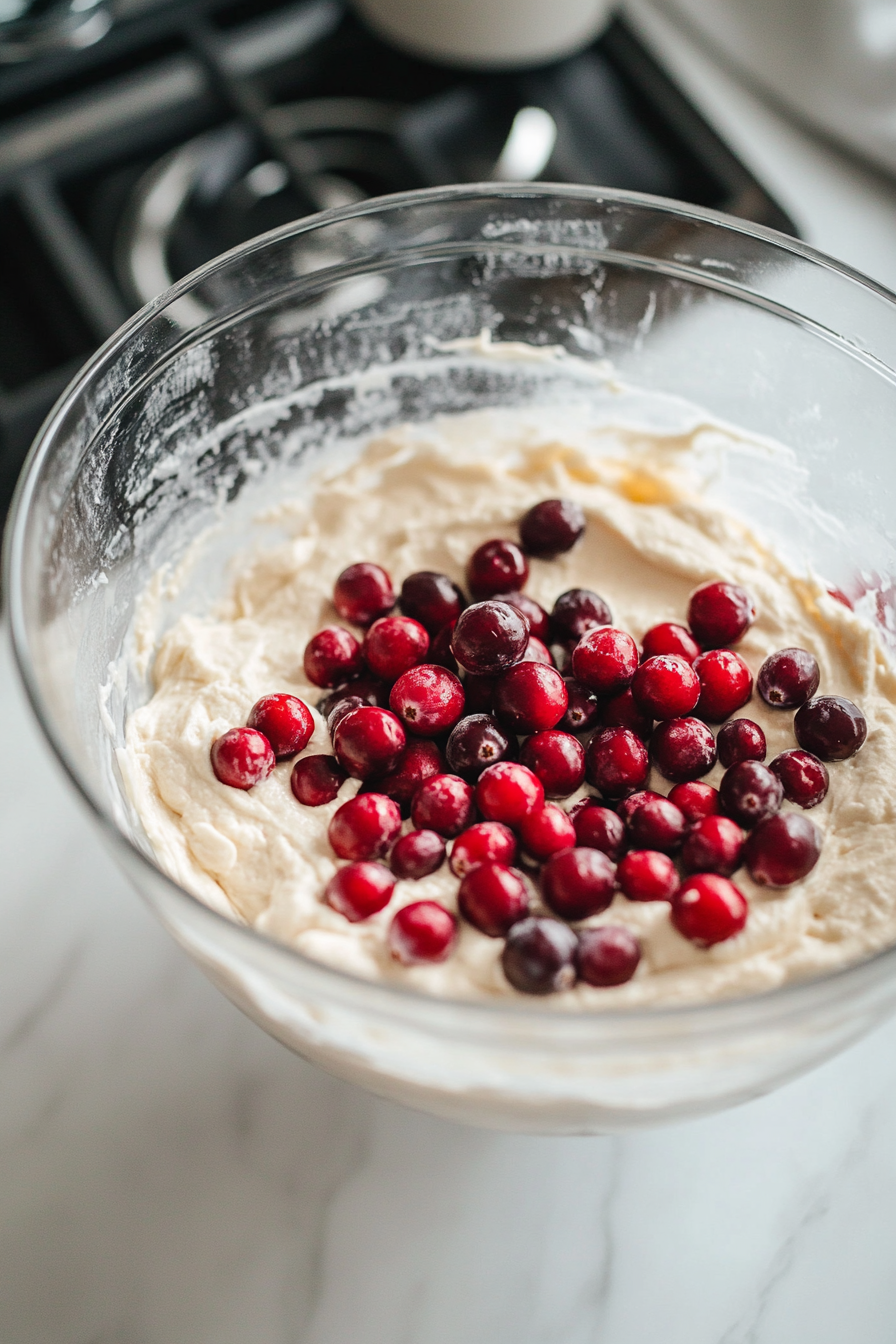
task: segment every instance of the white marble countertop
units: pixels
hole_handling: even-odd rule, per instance
[[[374,1099],[291,1057],[220,997],[162,932],[106,856],[40,740],[16,684],[4,640],[0,654],[0,1246],[0,1343],[7,1344],[600,1344],[839,1344],[892,1344],[896,1327],[896,1023],[888,1025],[835,1061],[769,1097],[716,1117],[632,1136],[565,1140],[507,1136],[452,1126]],[[816,243],[896,288],[896,187],[779,118],[654,16],[647,26],[677,73]]]

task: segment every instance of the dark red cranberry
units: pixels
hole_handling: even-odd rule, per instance
[[[718,814],[719,808],[718,791],[712,786],[695,781],[675,785],[670,791],[668,797],[683,813],[689,823],[695,823],[706,817]]]
[[[399,605],[403,614],[419,622],[431,636],[438,634],[445,626],[455,621],[466,603],[460,588],[444,574],[430,571],[420,571],[409,575],[402,584],[399,600]]]
[[[748,830],[779,810],[783,797],[783,789],[780,779],[764,765],[755,761],[743,761],[727,770],[719,787],[720,803],[723,812]]]
[[[687,830],[687,820],[679,808],[666,797],[648,797],[642,805],[635,810],[628,823],[629,842],[633,848],[656,850],[672,855],[680,848]]]
[[[601,717],[602,724],[608,727],[624,727],[629,729],[644,741],[648,740],[652,732],[654,724],[653,719],[643,713],[634,699],[631,686],[617,695],[612,697],[604,702]]]
[[[519,734],[529,734],[553,728],[566,711],[568,700],[566,682],[555,668],[532,662],[521,662],[507,671],[497,682],[494,699],[495,711],[500,721],[510,730]]]
[[[529,917],[514,925],[508,934],[501,958],[503,971],[509,983],[521,993],[542,995],[567,990],[575,984],[577,973],[575,963],[578,940],[574,931],[559,921],[543,917]]]
[[[392,955],[404,965],[444,961],[451,954],[457,935],[457,922],[455,917],[441,905],[434,901],[425,900],[412,903],[397,911],[390,925],[388,940]]]
[[[735,653],[726,649],[718,649],[703,654],[695,661],[693,669],[699,677],[701,691],[696,710],[696,715],[709,722],[721,722],[742,707],[751,697],[753,685],[752,673],[746,663]]]
[[[573,847],[576,843],[576,835],[574,825],[565,812],[553,803],[547,803],[540,809],[536,809],[526,815],[519,824],[520,839],[525,851],[535,859],[543,861],[562,849]]]
[[[545,864],[542,874],[542,892],[545,902],[553,912],[570,921],[585,919],[607,908],[613,899],[616,869],[609,857],[599,849],[588,847],[565,848],[552,855]]]
[[[511,740],[494,718],[486,713],[469,714],[460,720],[452,731],[446,746],[446,757],[451,770],[465,778],[475,781],[485,768],[508,758],[512,750]]]
[[[554,799],[567,797],[578,789],[584,781],[585,765],[585,752],[580,742],[568,733],[552,729],[539,732],[528,738],[520,753],[520,762],[531,770],[541,781],[547,798]]]
[[[480,676],[470,673],[466,673],[463,683],[465,695],[465,709],[467,714],[492,714],[495,688],[499,678],[495,676]]]
[[[695,823],[689,833],[683,845],[681,857],[685,872],[714,872],[729,878],[741,864],[744,845],[744,834],[734,821],[724,816],[709,816]]]
[[[237,727],[227,731],[212,744],[210,753],[211,767],[219,782],[235,789],[249,790],[269,776],[275,767],[276,759],[270,744],[262,733],[251,727]]]
[[[761,822],[747,839],[744,852],[744,860],[751,877],[759,885],[777,888],[787,886],[803,878],[814,868],[821,853],[822,836],[818,827],[801,813],[782,812]]]
[[[689,663],[680,656],[667,654],[650,657],[637,668],[631,684],[631,691],[635,702],[643,714],[651,719],[665,720],[687,716],[695,707],[700,696],[700,682],[696,673]]]
[[[389,682],[393,682],[409,669],[424,661],[429,649],[430,639],[422,624],[406,616],[390,616],[381,618],[373,623],[367,632],[363,646],[363,653],[368,666],[375,676]]]
[[[682,935],[699,946],[705,947],[724,941],[740,932],[745,927],[748,911],[747,901],[737,887],[726,877],[713,873],[699,873],[685,879],[672,901],[672,924]]]
[[[457,877],[462,878],[475,867],[482,863],[488,862],[511,865],[515,862],[517,854],[517,840],[510,828],[499,822],[484,822],[473,825],[459,835],[453,844],[449,863],[451,870]]]
[[[369,703],[359,696],[343,694],[331,701],[326,716],[328,730],[332,739],[340,723],[344,717],[355,709],[364,707]]]
[[[688,624],[694,637],[703,649],[715,649],[736,643],[756,619],[756,604],[751,594],[741,586],[721,581],[712,581],[697,588],[691,595],[688,607]]]
[[[394,845],[390,857],[390,866],[393,873],[399,879],[419,880],[438,870],[444,861],[446,850],[445,840],[436,831],[422,829],[409,832],[399,838]]]
[[[400,718],[408,731],[418,736],[431,737],[450,730],[463,714],[465,703],[463,686],[457,676],[444,668],[422,663],[402,674],[395,683],[390,694],[390,707]]]
[[[422,784],[414,796],[411,807],[411,816],[414,826],[419,829],[431,829],[448,838],[459,835],[472,821],[474,792],[471,785],[457,776],[445,774],[433,777]]]
[[[589,742],[585,754],[586,778],[605,798],[614,799],[623,798],[642,787],[649,773],[649,763],[647,750],[643,742],[630,730],[623,728],[608,728],[597,733]]]
[[[617,807],[617,814],[627,827],[635,813],[645,802],[651,799],[660,799],[664,796],[650,789],[637,791],[621,801]]]
[[[310,710],[298,697],[283,693],[265,695],[255,703],[247,719],[247,726],[260,732],[268,741],[278,761],[289,759],[306,747],[314,731],[314,720]]]
[[[687,782],[703,776],[712,768],[716,759],[716,747],[712,732],[706,724],[695,718],[691,717],[661,722],[653,732],[650,743],[650,755],[656,767],[663,776],[675,783]]]
[[[767,744],[765,735],[761,727],[750,719],[742,718],[728,721],[722,725],[717,735],[717,748],[718,758],[723,767],[728,768],[742,761],[752,760],[764,762],[767,752]]]
[[[663,655],[676,655],[685,659],[691,665],[702,650],[685,627],[669,622],[664,622],[651,627],[645,634],[642,642],[643,660]]]
[[[572,653],[572,671],[576,680],[599,695],[614,696],[628,687],[638,668],[638,652],[634,640],[626,632],[610,627],[600,627],[587,632],[578,643]]]
[[[298,760],[292,770],[290,781],[292,791],[297,800],[304,805],[315,807],[324,805],[334,800],[347,777],[346,773],[334,756],[324,755],[310,755]]]
[[[333,600],[338,614],[344,619],[358,625],[367,626],[391,611],[395,604],[395,597],[391,579],[387,572],[379,566],[368,562],[361,562],[349,566],[339,575],[334,586]]]
[[[633,977],[641,958],[641,948],[638,940],[630,930],[620,926],[603,925],[599,927],[585,929],[580,932],[576,960],[579,979],[594,987],[611,987],[625,983]]]
[[[328,838],[331,846],[339,858],[353,860],[369,860],[382,857],[388,850],[401,830],[401,815],[397,803],[381,794],[370,793],[356,796],[342,805],[331,819],[328,829]]]
[[[824,763],[811,753],[798,749],[791,749],[780,754],[771,761],[769,767],[781,781],[785,799],[805,809],[811,808],[822,802],[829,789],[829,774]]]
[[[476,804],[485,820],[499,821],[512,827],[518,824],[528,812],[542,807],[544,800],[544,789],[538,777],[524,765],[512,762],[500,762],[486,768],[480,775],[476,787]]]
[[[497,601],[486,601],[472,605],[462,612],[455,625],[452,642],[452,652],[465,670],[478,675],[495,676],[521,660],[529,638],[528,626],[524,617],[516,609],[505,603]]]
[[[500,593],[515,592],[525,586],[529,573],[528,562],[520,549],[515,543],[505,540],[496,539],[485,542],[474,551],[467,565],[467,581],[470,592],[478,602]]]
[[[387,905],[394,891],[395,879],[383,865],[373,862],[352,862],[338,871],[326,886],[324,898],[327,903],[351,922],[359,922],[378,912]]]
[[[362,703],[388,709],[388,700],[390,688],[388,684],[367,674],[338,685],[318,701],[317,708],[321,715],[329,721],[334,708],[338,702],[350,696],[358,698]]]
[[[361,645],[349,631],[341,627],[329,626],[316,633],[306,645],[303,662],[305,677],[314,685],[327,688],[333,687],[358,675],[363,671],[364,664]]]
[[[527,915],[529,904],[528,894],[522,876],[515,870],[499,862],[483,862],[468,871],[461,881],[458,897],[459,909],[464,918],[482,933],[492,937],[504,937],[514,924]]]
[[[548,499],[540,502],[527,511],[519,523],[520,539],[524,550],[537,558],[549,560],[570,550],[581,536],[585,528],[585,515],[580,505],[573,501],[558,499]]]
[[[550,651],[539,638],[530,635],[522,660],[524,662],[532,662],[551,667],[555,666],[554,660]]]
[[[571,815],[573,821],[577,846],[594,848],[603,852],[614,862],[618,862],[624,851],[626,843],[624,825],[621,819],[612,811],[595,803],[590,799],[586,799],[583,806],[578,806]]]
[[[769,656],[761,666],[757,680],[757,689],[764,700],[770,705],[777,708],[796,708],[816,694],[820,679],[820,670],[816,658],[806,650],[796,647],[780,649]]]
[[[335,729],[333,738],[335,754],[348,773],[354,778],[367,779],[388,773],[396,766],[406,746],[405,732],[399,719],[389,711],[370,706],[362,706],[351,711],[342,718]]]
[[[541,641],[546,641],[549,635],[550,621],[548,614],[540,604],[527,595],[519,592],[503,592],[495,595],[494,600],[505,602],[515,608],[526,618],[529,628],[530,635]]]
[[[601,715],[601,702],[595,693],[582,686],[573,679],[567,678],[568,707],[557,727],[569,733],[584,733],[596,725]]]
[[[441,666],[454,673],[458,673],[458,663],[451,650],[454,629],[456,622],[451,621],[432,637],[428,658],[429,663]]]
[[[620,861],[617,871],[617,881],[620,889],[628,899],[640,902],[671,900],[678,888],[679,880],[675,865],[671,857],[658,851],[641,849],[629,851]]]
[[[406,811],[419,787],[427,780],[445,772],[445,762],[440,749],[433,741],[425,739],[410,739],[394,768],[386,774],[377,777],[370,782],[373,790],[394,799]]]
[[[577,642],[590,630],[597,627],[610,625],[612,619],[609,606],[602,597],[590,590],[575,588],[566,591],[557,598],[551,613],[551,632],[554,639],[561,643]]]
[[[821,696],[810,700],[800,707],[794,718],[794,732],[800,747],[824,761],[844,760],[855,754],[865,742],[867,734],[867,723],[859,708],[848,699],[838,696]]]

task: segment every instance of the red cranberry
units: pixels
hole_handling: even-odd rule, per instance
[[[526,618],[529,628],[530,635],[541,641],[547,641],[550,625],[550,619],[547,612],[533,599],[527,595],[519,592],[503,592],[495,595],[495,600],[504,602],[512,606]]]
[[[298,760],[293,768],[290,780],[292,791],[297,800],[304,805],[315,807],[324,805],[334,800],[347,776],[335,757],[327,755],[310,755]]]
[[[679,880],[675,865],[671,857],[658,851],[641,849],[629,851],[620,861],[617,871],[617,881],[620,889],[628,899],[640,902],[671,900],[678,888]]]
[[[528,562],[519,547],[513,542],[495,539],[484,543],[475,550],[468,563],[467,570],[467,581],[470,592],[478,602],[500,593],[515,592],[522,588],[528,579],[529,571]]]
[[[653,729],[653,719],[642,712],[635,700],[631,686],[617,695],[612,697],[604,702],[601,722],[608,727],[624,727],[629,729],[644,741],[648,740]]]
[[[476,779],[486,767],[506,759],[511,753],[512,745],[510,739],[494,718],[487,714],[470,714],[460,720],[453,729],[446,745],[446,757],[451,770],[465,778]]]
[[[429,635],[420,623],[405,616],[388,616],[375,621],[366,634],[363,650],[367,665],[378,678],[393,682],[409,669],[425,660],[430,644]]]
[[[522,993],[541,995],[563,991],[572,987],[577,979],[575,962],[578,940],[574,931],[557,920],[541,917],[530,917],[519,922],[510,930],[502,954],[502,967],[509,984]]]
[[[867,724],[864,716],[854,703],[841,696],[821,696],[808,701],[800,707],[794,718],[794,730],[798,745],[823,761],[845,760],[855,754],[865,742],[867,734]]]
[[[741,864],[744,845],[744,834],[734,821],[724,816],[709,816],[695,823],[684,842],[681,858],[685,872],[714,872],[729,878]]]
[[[406,811],[421,784],[436,775],[444,773],[445,762],[439,747],[429,739],[410,739],[396,765],[391,771],[372,780],[373,789],[395,800]]]
[[[260,732],[268,741],[278,761],[289,759],[306,747],[314,731],[314,720],[310,710],[300,698],[284,693],[265,695],[254,705],[247,719],[247,726]]]
[[[553,657],[549,649],[536,637],[530,635],[523,657],[522,662],[532,662],[551,667],[555,666]]]
[[[465,698],[465,709],[468,714],[491,714],[493,709],[494,694],[498,679],[496,676],[483,676],[466,673],[463,683]]]
[[[692,824],[701,820],[705,817],[716,815],[719,811],[718,791],[712,786],[695,781],[675,785],[670,791],[668,797],[683,813],[687,821]]]
[[[663,622],[652,627],[645,633],[642,643],[643,656],[644,660],[663,655],[678,655],[691,665],[702,650],[685,627],[669,622]]]
[[[695,661],[694,670],[699,677],[701,691],[695,714],[708,722],[721,722],[742,707],[751,697],[753,685],[752,673],[746,663],[735,653],[726,649],[718,649],[703,654]]]
[[[400,718],[408,730],[418,736],[431,737],[451,729],[463,714],[465,703],[464,690],[459,678],[446,669],[423,663],[402,674],[394,684],[390,697],[390,707]]]
[[[333,600],[338,614],[344,619],[358,625],[367,626],[390,611],[395,604],[395,597],[390,576],[380,566],[366,562],[349,565],[339,576],[334,586]]]
[[[703,649],[714,649],[737,642],[756,619],[756,609],[755,600],[749,592],[741,586],[721,581],[712,581],[697,588],[691,595],[688,608],[688,624],[694,637]]]
[[[670,854],[675,853],[680,847],[687,830],[687,821],[680,809],[666,797],[649,797],[635,810],[628,823],[629,841],[633,848],[655,850]]]
[[[699,873],[685,879],[672,902],[672,923],[682,935],[699,946],[705,947],[724,941],[740,932],[745,927],[748,911],[747,901],[737,887],[726,877],[712,873]]]
[[[595,694],[574,680],[567,678],[568,708],[557,726],[568,733],[584,733],[596,725],[601,715],[601,702]]]
[[[468,871],[461,881],[458,896],[459,909],[466,920],[481,932],[492,937],[504,937],[515,923],[526,916],[529,904],[527,891],[521,875],[512,868],[497,862],[483,862]]]
[[[339,858],[354,860],[369,860],[380,857],[386,853],[400,831],[402,822],[399,808],[395,802],[383,795],[371,793],[354,797],[337,809],[329,824],[328,837],[331,846]]]
[[[462,612],[455,625],[451,651],[465,670],[478,675],[498,675],[521,659],[529,639],[528,625],[522,614],[506,603],[495,601],[486,601],[472,605]]]
[[[766,737],[761,727],[750,719],[743,718],[731,720],[723,724],[717,735],[717,748],[718,758],[723,767],[728,768],[742,761],[752,760],[762,762],[766,759],[767,748]]]
[[[779,810],[783,797],[782,781],[764,765],[755,761],[743,761],[726,771],[719,788],[720,802],[723,812],[748,830]]]
[[[399,601],[402,613],[420,623],[431,636],[438,634],[445,626],[455,621],[466,603],[460,588],[444,574],[430,571],[421,571],[409,575],[402,584]]]
[[[568,700],[566,684],[558,671],[554,668],[531,662],[521,662],[507,671],[497,682],[494,701],[496,713],[502,723],[515,733],[529,734],[554,727],[566,711]]]
[[[637,791],[621,801],[617,807],[617,814],[625,825],[628,826],[637,809],[650,799],[660,799],[664,796],[655,791],[647,789]]]
[[[572,652],[572,668],[575,679],[599,695],[613,696],[627,688],[638,668],[638,652],[634,640],[624,632],[608,626],[587,631]]]
[[[352,710],[341,719],[335,729],[333,740],[336,757],[353,778],[366,779],[387,773],[396,767],[406,744],[405,732],[399,719],[389,711],[370,706],[363,706]]]
[[[553,729],[539,732],[528,738],[520,753],[520,762],[531,770],[540,780],[544,788],[545,796],[552,799],[565,798],[577,790],[584,781],[585,765],[585,752],[580,742],[568,733]]]
[[[313,685],[329,688],[360,674],[364,666],[361,645],[350,632],[341,627],[329,626],[315,634],[305,648],[303,661],[305,676]]]
[[[457,935],[457,922],[454,916],[437,902],[425,900],[407,905],[396,912],[389,929],[388,940],[392,955],[404,965],[444,961],[452,951]]]
[[[359,922],[376,913],[387,905],[394,891],[395,880],[391,873],[382,864],[371,862],[353,862],[338,871],[325,888],[324,898],[327,903],[351,922]]]
[[[695,718],[683,718],[661,722],[655,729],[650,742],[650,752],[652,760],[662,775],[675,783],[688,782],[704,775],[712,768],[716,759],[716,747],[712,733],[706,724]]]
[[[816,694],[820,679],[820,671],[818,663],[814,656],[802,648],[792,647],[779,650],[767,657],[760,669],[757,680],[757,689],[764,700],[770,705],[777,708],[796,708]]]
[[[542,893],[545,902],[553,912],[570,921],[582,920],[598,913],[608,907],[614,895],[616,869],[609,857],[599,849],[588,847],[565,848],[552,855],[545,864],[542,874]]]
[[[237,727],[227,731],[212,744],[210,755],[212,769],[219,782],[235,789],[249,790],[269,776],[275,767],[276,761],[271,745],[262,733],[251,727]]]
[[[604,925],[599,927],[586,929],[580,932],[576,959],[579,978],[593,987],[609,987],[622,984],[632,979],[641,957],[641,948],[638,939],[625,927]]]
[[[330,703],[326,716],[327,726],[332,740],[342,719],[355,709],[364,707],[369,703],[361,697],[353,695],[342,695]]]
[[[787,886],[806,876],[814,867],[820,855],[822,840],[821,832],[813,822],[800,813],[782,812],[761,822],[747,839],[744,852],[744,859],[751,877],[757,884],[777,888]]]
[[[570,813],[574,826],[577,846],[594,848],[603,852],[614,862],[618,862],[626,847],[625,827],[620,817],[610,810],[595,803],[590,799],[586,799]]]
[[[449,863],[452,872],[458,877],[462,878],[475,867],[482,863],[489,862],[512,866],[517,856],[517,842],[514,834],[509,827],[497,822],[485,822],[473,825],[459,835],[454,842]]]
[[[580,505],[573,501],[558,499],[548,499],[540,502],[527,511],[519,523],[520,539],[524,550],[537,558],[549,560],[570,550],[585,530],[585,515]]]
[[[551,629],[554,638],[560,643],[577,642],[590,630],[597,627],[610,625],[612,619],[609,606],[602,597],[588,589],[577,588],[566,591],[557,598],[551,613]]]
[[[349,697],[356,697],[361,703],[388,709],[388,700],[390,688],[388,684],[370,676],[364,675],[340,684],[319,700],[316,708],[329,723],[334,709],[339,702]]]
[[[543,808],[534,810],[526,815],[519,824],[520,837],[524,850],[535,859],[543,861],[562,849],[573,847],[576,843],[576,835],[574,825],[565,812],[554,803],[547,803]]]
[[[616,799],[623,798],[641,788],[647,777],[649,770],[648,754],[643,742],[626,728],[607,728],[595,735],[588,744],[585,755],[586,778],[605,798]]]
[[[458,672],[458,663],[451,650],[454,629],[456,622],[451,621],[433,636],[430,647],[428,659],[431,664],[444,667],[455,674]]]
[[[813,807],[820,803],[827,794],[829,786],[829,774],[824,763],[811,753],[798,749],[791,749],[780,754],[770,762],[769,768],[780,780],[787,800],[805,809]]]
[[[417,880],[427,876],[438,870],[445,858],[446,847],[444,839],[434,831],[425,829],[412,831],[399,838],[393,847],[390,857],[390,867],[396,878]]]
[[[486,768],[480,775],[476,788],[476,803],[483,817],[487,820],[502,822],[512,827],[518,824],[528,812],[542,807],[544,800],[544,789],[538,777],[524,765],[512,762],[500,762]]]
[[[700,682],[696,673],[689,663],[677,655],[658,655],[649,658],[638,667],[634,675],[631,686],[632,696],[643,714],[653,719],[665,720],[684,717],[694,709],[700,696]]]
[[[411,816],[414,826],[419,829],[431,829],[448,838],[459,835],[472,821],[474,792],[472,786],[457,776],[444,774],[433,777],[422,784],[414,796],[411,807]]]

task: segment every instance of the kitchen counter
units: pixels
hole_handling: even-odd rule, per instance
[[[886,1025],[841,1057],[772,1095],[719,1116],[631,1136],[567,1139],[507,1136],[449,1125],[377,1100],[294,1058],[229,1006],[164,934],[112,864],[37,733],[14,676],[5,638],[0,649],[0,836],[4,861],[0,883],[0,1341],[4,1344],[584,1344],[793,1344],[892,1343],[896,1304],[892,1249],[896,1224],[896,1022]],[[896,287],[896,186],[777,116],[659,16],[638,5],[634,18],[691,94],[796,219],[810,241]]]

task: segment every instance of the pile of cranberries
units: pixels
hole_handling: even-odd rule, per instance
[[[819,665],[806,649],[783,648],[764,660],[756,686],[768,706],[794,711],[795,747],[765,764],[767,745],[760,725],[737,715],[753,694],[753,674],[733,649],[756,618],[755,602],[745,588],[722,581],[705,582],[690,596],[686,626],[665,622],[648,629],[641,644],[617,627],[602,596],[577,587],[559,595],[550,614],[524,593],[531,556],[550,560],[574,547],[586,525],[580,507],[554,498],[535,505],[519,523],[520,542],[488,540],[470,556],[465,581],[473,603],[447,575],[425,571],[406,577],[397,596],[389,574],[373,563],[352,564],[336,580],[332,601],[338,616],[360,632],[330,624],[312,637],[304,653],[304,676],[327,693],[317,706],[328,725],[334,754],[305,755],[292,766],[291,787],[298,802],[314,808],[333,801],[347,776],[361,781],[361,790],[334,813],[327,834],[340,866],[323,898],[349,921],[361,921],[388,906],[396,881],[422,879],[447,863],[458,880],[459,916],[489,937],[503,939],[502,966],[509,983],[524,993],[545,994],[574,985],[616,986],[632,978],[642,953],[638,940],[623,926],[573,927],[608,908],[617,893],[631,901],[667,901],[673,927],[702,948],[728,939],[744,928],[749,906],[731,876],[743,865],[756,883],[780,889],[806,876],[820,856],[821,832],[804,813],[824,799],[830,782],[825,762],[844,760],[862,747],[868,729],[859,708],[840,696],[818,695]],[[292,694],[271,694],[257,701],[245,725],[227,732],[211,746],[212,769],[222,784],[248,790],[306,747],[313,732],[313,714]],[[398,910],[387,934],[392,955],[405,964],[441,961],[451,954],[459,920],[437,901],[419,900]],[[645,788],[651,764],[672,786],[668,796]],[[541,908],[534,912],[521,868],[540,884]],[[587,782],[596,791],[565,810],[557,805]],[[725,771],[718,790],[700,781],[719,760]],[[780,811],[785,799],[801,810]]]

